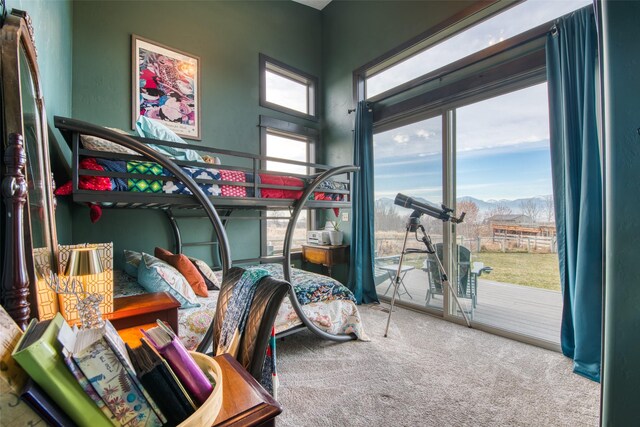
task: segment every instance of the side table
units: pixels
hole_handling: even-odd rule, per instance
[[[138,339],[142,336],[139,330],[140,328],[147,329],[156,325],[156,320],[161,320],[167,323],[173,329],[176,334],[179,334],[178,325],[178,309],[181,305],[173,296],[166,292],[160,292],[156,293],[149,293],[138,295],[114,298],[114,311],[103,315],[103,319],[108,319],[118,331],[123,340],[131,345],[139,345]]]
[[[321,265],[327,268],[328,275],[332,277],[332,267],[337,264],[343,264],[348,262],[349,256],[349,245],[324,245],[302,244],[302,255],[303,261],[315,264]]]

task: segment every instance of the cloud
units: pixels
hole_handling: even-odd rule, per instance
[[[398,134],[394,136],[393,135],[393,140],[396,144],[401,145],[405,145],[409,142],[410,138],[409,135],[403,134]]]
[[[417,136],[424,139],[428,139],[433,137],[437,134],[435,132],[431,132],[425,129],[420,129],[416,132],[416,136]]]

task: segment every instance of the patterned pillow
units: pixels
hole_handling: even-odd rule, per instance
[[[200,305],[195,294],[187,281],[175,268],[155,257],[143,252],[141,261],[138,270],[138,283],[148,292],[158,292],[167,291],[177,299],[181,304],[181,308],[186,308],[199,307]]]
[[[127,154],[140,155],[137,152],[128,148],[111,141],[93,136],[87,135],[81,135],[80,139],[83,145],[86,149],[98,151]],[[119,129],[106,127],[109,129],[124,135],[129,135],[128,133]]]
[[[213,271],[206,262],[192,257],[188,257],[190,261],[194,264],[204,279],[208,290],[219,290],[219,282]]]
[[[125,262],[124,269],[127,274],[132,277],[138,277],[138,268],[141,260],[142,254],[139,252],[124,249],[124,254]]]
[[[156,247],[153,254],[158,258],[168,263],[175,268],[185,277],[197,296],[208,297],[207,287],[203,277],[191,261],[183,254],[175,254],[165,249],[158,247]]]

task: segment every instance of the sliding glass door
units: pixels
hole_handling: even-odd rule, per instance
[[[416,240],[415,233],[406,233],[409,216],[412,210],[394,204],[395,197],[400,193],[424,203],[433,203],[440,205],[443,200],[443,146],[442,117],[438,115],[408,124],[403,124],[392,129],[374,133],[374,161],[376,276],[377,292],[382,297],[391,297],[393,293],[393,282],[398,276],[399,290],[399,299],[406,303],[423,307],[427,306],[441,310],[443,302],[442,295],[433,295],[429,299],[427,293],[429,287],[426,260],[426,254],[407,255],[398,274],[398,265],[406,235],[408,248],[424,249],[424,244]],[[422,217],[420,222],[435,243],[441,244],[443,237],[443,229],[442,222],[429,217]]]
[[[530,337],[555,343],[559,341],[562,304],[558,266],[551,173],[547,84],[543,83],[460,107],[455,109],[455,185],[457,212],[466,211],[465,222],[455,228],[458,255],[465,258],[462,262],[469,262],[468,284],[475,287],[476,297],[474,301],[467,300],[467,309],[473,312],[474,321]]]

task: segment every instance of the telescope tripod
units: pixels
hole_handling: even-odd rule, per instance
[[[394,291],[384,336],[387,337],[392,313],[394,308],[400,282],[400,275],[405,254],[414,253],[422,253],[433,254],[436,260],[441,276],[441,281],[444,288],[450,291],[449,293],[454,299],[458,308],[462,314],[467,326],[471,327],[470,321],[462,307],[456,292],[451,291],[449,280],[443,265],[437,254],[434,246],[429,235],[425,231],[419,220],[420,212],[414,211],[408,219],[403,245],[397,270],[394,281]],[[416,240],[421,241],[425,244],[427,250],[413,249],[406,249],[408,237],[410,232],[415,232]],[[418,231],[421,231],[422,237],[418,239]]]

